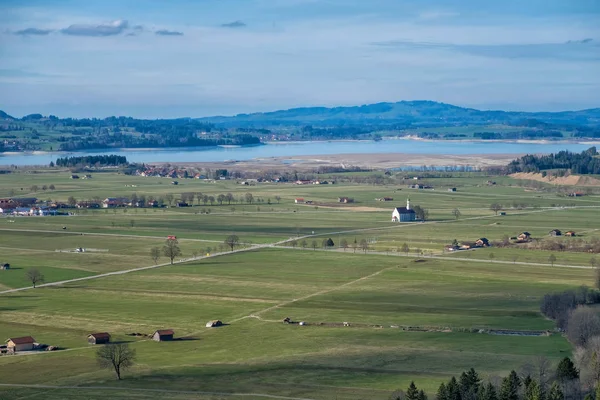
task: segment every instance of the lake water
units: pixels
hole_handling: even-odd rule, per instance
[[[223,147],[148,149],[141,150],[119,149],[65,153],[21,154],[0,154],[0,165],[46,165],[60,157],[76,155],[94,155],[113,154],[125,156],[129,162],[219,162],[233,160],[248,160],[257,158],[344,154],[388,153],[461,155],[470,154],[510,154],[533,153],[553,153],[563,150],[580,152],[593,146],[589,144],[569,143],[526,143],[504,142],[426,141],[400,139],[379,141],[288,142],[247,147]]]

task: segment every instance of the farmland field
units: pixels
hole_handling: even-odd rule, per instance
[[[571,198],[547,191],[527,191],[509,177],[494,177],[496,186],[485,185],[489,177],[476,173],[430,180],[436,190],[408,190],[405,183],[381,185],[349,183],[325,185],[259,184],[245,187],[232,181],[208,182],[189,179],[174,187],[165,179],[98,173],[90,180],[69,181],[69,171],[0,174],[0,197],[17,194],[62,201],[72,196],[79,200],[139,194],[157,196],[195,191],[213,195],[230,192],[237,196],[253,193],[256,203],[201,204],[186,208],[73,210],[71,216],[0,217],[0,261],[10,262],[11,270],[0,270],[0,338],[32,335],[39,342],[60,347],[60,351],[0,357],[0,399],[68,399],[139,398],[208,399],[227,398],[230,393],[279,396],[307,399],[387,399],[395,389],[406,387],[413,379],[432,396],[440,382],[473,366],[485,377],[503,375],[542,354],[554,362],[571,354],[571,345],[539,311],[540,298],[547,294],[594,283],[593,254],[567,251],[555,252],[556,262],[548,262],[550,252],[514,246],[445,253],[444,247],[453,241],[474,241],[483,236],[494,242],[527,231],[536,239],[547,239],[550,229],[575,230],[578,236],[557,241],[600,239],[599,195]],[[87,333],[109,331],[113,341],[126,341],[137,351],[137,363],[117,382],[112,371],[100,369],[86,340]],[[405,224],[390,223],[392,207],[404,205],[409,195],[411,203],[429,209],[429,221]],[[149,249],[164,246],[167,235],[176,235],[183,254],[170,266],[164,256],[153,269],[134,270],[154,265]],[[79,278],[94,278],[11,292],[31,285],[24,272],[36,267],[49,283]],[[158,343],[134,334],[170,328],[179,340]],[[238,235],[241,243],[232,254],[222,242],[231,234]],[[57,189],[40,194],[26,188],[52,184]],[[221,319],[226,326],[206,329],[207,320]],[[505,216],[489,209],[492,202],[503,203]],[[355,203],[344,205],[336,202],[342,196],[354,197]],[[315,201],[310,205],[293,203],[298,196]],[[334,248],[322,249],[322,240],[332,238]],[[549,331],[549,335],[527,336],[530,331]],[[351,247],[365,239],[369,249]],[[395,197],[392,203],[374,200],[386,196]],[[283,324],[284,317],[306,324]],[[503,329],[518,335],[492,334]],[[49,387],[24,387],[33,383]],[[410,251],[399,250],[406,243]]]

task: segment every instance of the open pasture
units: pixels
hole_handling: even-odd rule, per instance
[[[4,217],[0,219],[0,259],[11,263],[12,270],[0,271],[0,290],[29,286],[24,271],[34,266],[51,282],[153,265],[149,249],[163,246],[167,235],[176,235],[184,257],[224,251],[223,241],[229,234],[237,234],[244,246],[273,244],[299,238],[296,249],[266,248],[56,286],[0,294],[0,337],[31,335],[40,341],[66,350],[25,356],[0,357],[2,383],[27,384],[32,382],[64,388],[53,389],[0,387],[0,398],[98,399],[107,397],[130,399],[153,397],[223,399],[222,392],[259,393],[311,399],[387,399],[394,389],[406,387],[412,379],[432,395],[441,381],[473,366],[485,377],[504,374],[541,354],[555,361],[571,353],[571,345],[561,336],[506,336],[475,332],[481,329],[503,329],[515,331],[551,331],[553,324],[539,314],[539,301],[543,294],[593,284],[594,270],[525,264],[548,263],[549,252],[514,248],[492,248],[444,254],[442,248],[453,241],[473,241],[483,236],[493,241],[528,231],[535,238],[546,238],[550,229],[575,230],[579,237],[559,240],[589,240],[600,236],[597,216],[600,197],[566,198],[552,193],[524,191],[510,178],[465,174],[449,179],[428,179],[437,190],[407,190],[408,181],[397,185],[338,184],[326,185],[261,184],[245,187],[230,181],[212,183],[187,179],[177,186],[169,185],[170,180],[97,173],[89,180],[70,180],[66,172],[30,174],[9,174],[0,178],[0,197],[23,185],[23,195],[60,200],[139,195],[161,196],[186,192],[250,194],[266,201],[252,204],[205,205],[183,208],[143,209],[73,210],[76,215],[49,217]],[[99,370],[85,336],[92,331],[110,331],[115,341],[129,341],[138,354],[138,363],[117,383],[110,371]],[[400,224],[389,222],[393,206],[404,206],[409,194],[412,204],[428,208],[431,220],[425,223]],[[322,240],[330,237],[336,243],[369,240],[369,251],[348,249],[320,250]],[[166,328],[174,329],[179,340],[169,343],[157,343],[128,333],[147,333]],[[588,266],[590,254],[560,252],[556,264]],[[54,183],[57,190],[26,194],[27,187]],[[507,216],[497,216],[489,208],[494,201],[505,205]],[[228,325],[214,329],[204,327],[206,322],[217,318]],[[415,256],[416,248],[428,253],[458,260]],[[282,324],[284,317],[307,322],[308,326]],[[294,205],[296,196],[316,201],[313,205]],[[345,205],[336,202],[339,196],[353,197],[357,203]],[[404,242],[410,247],[409,258],[397,253]],[[79,253],[71,251],[79,247],[103,251]],[[393,203],[374,200],[384,196],[394,197]],[[517,263],[474,262],[492,259]],[[451,212],[457,207],[462,212],[458,220]],[[486,179],[494,179],[498,185],[486,186]],[[448,192],[445,187],[457,187],[458,192]]]
[[[550,329],[552,324],[537,313],[539,299],[543,294],[587,283],[593,278],[591,270],[572,270],[525,266],[502,266],[433,260],[417,263],[408,258],[302,250],[275,249],[255,251],[94,280],[3,295],[0,336],[32,335],[38,340],[69,349],[63,352],[0,358],[0,371],[9,383],[24,383],[38,371],[51,365],[64,365],[64,369],[35,380],[48,385],[120,386],[128,399],[127,387],[172,390],[222,391],[225,377],[235,377],[235,384],[223,391],[257,392],[313,398],[387,398],[392,390],[418,378],[424,388],[433,392],[439,381],[473,365],[485,375],[504,373],[541,353],[555,360],[570,352],[568,343],[558,335],[547,337],[501,336],[462,332],[475,327],[520,330]],[[92,351],[85,342],[86,332],[109,330],[117,339],[131,341],[138,352],[139,362],[123,382],[113,381],[109,371],[97,371]],[[189,339],[162,344],[125,335],[130,332],[150,333],[156,328],[168,328]],[[390,325],[429,326],[430,332],[405,332]],[[215,329],[204,328],[204,322],[217,318],[230,325]],[[309,322],[308,326],[281,324],[285,316]],[[32,389],[11,389],[13,398],[32,393]],[[328,325],[348,321],[351,327]]]

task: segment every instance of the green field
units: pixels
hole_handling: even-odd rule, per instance
[[[571,346],[558,332],[547,336],[522,336],[527,331],[553,331],[553,324],[539,313],[540,298],[547,293],[593,284],[594,272],[589,266],[590,253],[558,252],[555,267],[548,263],[549,252],[512,247],[448,253],[442,249],[454,239],[470,242],[484,236],[493,241],[525,231],[543,240],[551,229],[577,230],[579,237],[559,240],[590,240],[600,237],[597,215],[600,197],[565,198],[549,192],[526,191],[509,178],[494,178],[499,185],[485,186],[486,176],[474,174],[432,181],[436,191],[408,190],[404,185],[324,185],[260,184],[246,188],[229,181],[213,183],[185,179],[179,187],[168,185],[169,180],[98,173],[89,181],[70,181],[66,172],[0,175],[0,198],[24,186],[23,195],[59,200],[125,196],[135,193],[154,196],[186,192],[251,194],[265,201],[257,204],[206,205],[182,208],[80,211],[69,217],[0,217],[0,261],[7,260],[13,269],[0,272],[0,291],[30,286],[24,271],[38,267],[47,283],[151,266],[150,248],[163,246],[167,235],[177,235],[183,254],[179,259],[199,258],[151,269],[14,292],[0,293],[0,338],[31,335],[39,342],[57,346],[63,350],[22,356],[0,356],[0,383],[20,385],[39,384],[54,388],[0,386],[0,399],[46,398],[51,399],[151,398],[198,399],[226,398],[227,393],[265,394],[307,399],[387,399],[393,390],[406,387],[412,379],[433,396],[440,382],[473,366],[485,377],[503,375],[541,354],[555,361],[571,354]],[[114,341],[129,341],[137,353],[137,364],[118,382],[111,371],[99,369],[85,335],[95,331],[110,331]],[[390,222],[391,207],[403,205],[409,193],[411,202],[430,209],[430,222],[398,225]],[[167,327],[175,330],[176,341],[160,343],[127,334],[137,332],[148,334]],[[246,251],[228,255],[222,241],[230,234],[238,235]],[[343,239],[371,242],[368,251],[338,248]],[[43,195],[26,192],[33,185],[53,184],[58,188]],[[497,216],[488,208],[493,201],[505,204],[507,216]],[[318,204],[310,206],[292,204],[295,197],[313,198]],[[352,196],[357,202],[346,207],[335,203],[338,196]],[[307,248],[281,247],[296,239],[308,242]],[[227,326],[206,329],[205,322],[220,318]],[[486,333],[490,330],[511,330],[522,334],[511,336]],[[333,238],[335,249],[321,250],[322,239]],[[282,324],[284,317],[306,322],[306,326]],[[374,201],[383,195],[395,197],[393,204]],[[408,256],[396,250],[405,242],[411,249]],[[79,247],[94,250],[79,254],[71,250]],[[460,208],[462,216],[455,220],[452,209]],[[524,209],[511,208],[515,202],[527,205]],[[457,187],[458,192],[446,192],[448,186]]]

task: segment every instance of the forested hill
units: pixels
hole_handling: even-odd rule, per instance
[[[507,168],[507,173],[526,172],[533,172],[535,173],[547,170],[567,170],[575,174],[600,174],[600,158],[598,153],[596,147],[592,147],[581,153],[574,153],[567,151],[562,151],[556,154],[542,155],[527,155],[511,162]]]
[[[465,108],[443,103],[428,101],[403,101],[394,103],[381,103],[350,107],[318,107],[298,108],[264,113],[242,114],[230,117],[214,117],[202,118],[198,120],[222,126],[264,126],[262,127],[281,125],[295,126],[302,125],[325,126],[351,125],[402,126],[440,126],[505,124],[510,125],[528,123],[535,125],[546,124],[600,127],[600,108],[577,111],[551,112],[527,112],[485,111],[469,108]]]
[[[395,103],[382,103],[352,107],[314,107],[223,117],[165,119],[150,120],[127,117],[89,118],[77,119],[31,114],[18,119],[0,110],[0,151],[53,150],[75,151],[79,150],[113,148],[147,148],[234,145],[253,145],[268,141],[371,139],[378,140],[385,136],[417,136],[429,139],[474,139],[483,140],[562,139],[600,138],[600,108],[577,111],[528,113],[524,112],[484,111],[430,101],[402,101]]]
[[[14,118],[0,110],[0,151],[51,150],[72,151],[94,149],[119,148],[148,148],[216,146],[221,145],[255,145],[261,143],[259,136],[264,131],[249,129],[230,129],[218,128],[213,125],[188,118],[156,120],[147,120],[128,117],[112,117],[101,119],[95,118],[89,119],[59,118],[52,115],[31,114],[20,118]]]

